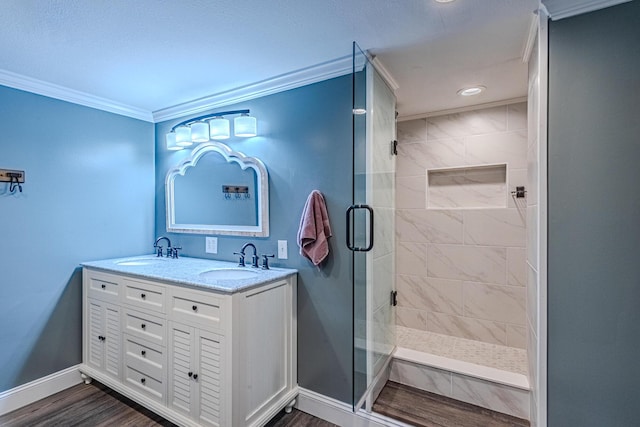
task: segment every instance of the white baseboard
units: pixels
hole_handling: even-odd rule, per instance
[[[82,382],[79,370],[79,365],[76,365],[30,382],[6,391],[0,393],[0,415],[3,415],[56,393],[78,384]]]
[[[351,405],[309,390],[300,387],[296,407],[299,410],[337,425],[345,427],[410,427],[410,425],[373,413],[368,413],[361,410],[356,413],[353,412]]]

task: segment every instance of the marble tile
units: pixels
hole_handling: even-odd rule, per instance
[[[373,324],[371,330],[373,330],[373,343],[371,343],[373,352],[380,357],[385,357],[391,354],[395,345],[395,327],[392,307],[387,304],[374,311],[373,316]]]
[[[416,364],[410,362],[394,359],[391,364],[390,380],[413,387],[430,392],[445,396],[451,396],[451,373],[447,371]]]
[[[527,327],[525,326],[507,325],[507,346],[512,347],[523,349],[527,349]]]
[[[427,330],[431,332],[463,338],[480,341],[487,343],[506,345],[506,326],[502,323],[470,318],[447,314],[429,312],[427,318]]]
[[[529,391],[522,390],[456,374],[452,375],[452,397],[459,400],[525,419],[529,419]]]
[[[405,242],[398,239],[396,247],[396,272],[399,274],[420,276],[427,277],[426,256],[426,243],[421,243]]]
[[[395,210],[391,208],[375,208],[374,246],[371,252],[372,257],[376,259],[389,254],[393,254],[395,246],[395,239],[396,237],[394,232],[395,228]]]
[[[398,177],[396,181],[396,209],[426,209],[426,181],[424,176],[412,176],[410,177]]]
[[[394,194],[394,190],[396,190],[395,173],[390,173],[374,173],[371,175],[372,189],[372,198],[367,202],[375,208],[385,207],[383,208],[394,208],[395,204]]]
[[[429,170],[427,176],[427,208],[489,208],[506,207],[506,167],[501,165],[496,167],[464,168],[449,170]]]
[[[525,309],[526,311],[525,288],[504,286],[468,282],[464,282],[463,286],[464,316],[469,317],[524,326],[526,323]]]
[[[368,286],[369,289],[373,289],[372,294],[372,303],[376,308],[382,305],[389,305],[390,292],[393,288],[394,280],[394,270],[392,267],[394,256],[393,252],[380,258],[374,262],[372,267],[373,275],[369,278],[370,282]]]
[[[435,244],[428,244],[427,249],[427,262],[428,276],[437,278],[462,280],[485,283],[506,284],[506,248]]]
[[[522,210],[526,210],[527,202],[529,196],[528,191],[529,183],[528,185],[527,169],[508,169],[508,177],[507,198],[508,202],[507,207],[512,208],[517,208]],[[517,198],[510,193],[515,190],[517,186],[524,186],[526,191],[525,198]]]
[[[396,164],[396,178],[408,176],[422,176],[424,177],[429,163],[426,152],[426,144],[422,143],[408,143],[398,145],[398,154]]]
[[[519,286],[523,287],[526,286],[527,277],[526,272],[527,265],[526,264],[526,250],[523,248],[507,248],[507,284],[511,286]]]
[[[507,163],[509,168],[520,169],[527,169],[527,135],[526,130],[519,130],[510,132],[495,134],[472,136],[465,139],[465,163],[469,165],[476,165],[502,163]]]
[[[525,223],[518,210],[519,209],[485,209],[481,210],[469,210],[464,212],[464,243],[468,245],[519,247],[524,248],[526,243],[526,234]]]
[[[491,133],[500,132],[504,132],[507,128],[507,106],[501,106],[471,111],[427,118],[427,141],[438,139]]]
[[[507,106],[507,110],[508,130],[519,130],[528,128],[527,115],[528,110],[526,101],[521,103],[511,104]]]
[[[435,242],[438,243],[462,243],[462,212],[443,210],[436,211],[414,210],[408,210],[398,209],[396,212],[396,238],[401,241],[421,243]]]
[[[462,314],[462,282],[453,280],[446,280],[413,276],[397,275],[398,305],[405,307],[409,307],[425,311],[434,311],[442,313],[457,314]]]
[[[396,341],[398,346],[407,348],[444,357],[454,357],[455,337],[425,331],[398,326],[396,328]]]
[[[426,119],[415,119],[417,120],[403,121],[399,121],[397,124],[397,139],[401,145],[402,144],[412,142],[426,142],[427,128]]]
[[[523,349],[510,347],[457,337],[439,334],[427,331],[396,326],[397,346],[439,356],[446,357],[462,361],[490,367],[506,371],[527,375],[527,352]]]
[[[396,306],[396,325],[414,329],[425,330],[426,328],[426,313],[420,310],[401,306]]]
[[[464,165],[464,157],[465,151],[464,138],[452,138],[433,140],[428,141],[426,144],[423,144],[423,154],[425,158],[425,164],[428,169],[438,168],[443,168],[458,167]]]

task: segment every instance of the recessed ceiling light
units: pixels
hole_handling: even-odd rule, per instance
[[[449,3],[454,1],[456,0],[435,0],[436,2],[441,3]]]
[[[473,86],[471,87],[463,88],[458,91],[457,94],[461,96],[472,96],[477,95],[486,90],[486,86]]]

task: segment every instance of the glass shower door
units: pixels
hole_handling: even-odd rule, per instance
[[[347,244],[353,253],[352,278],[354,297],[353,405],[355,410],[363,408],[370,410],[377,393],[386,380],[385,370],[395,345],[395,312],[392,295],[394,288],[395,264],[395,224],[394,220],[395,198],[395,158],[393,152],[393,142],[395,138],[395,96],[359,47],[354,42],[353,51],[353,172],[352,205],[347,212],[348,231]]]

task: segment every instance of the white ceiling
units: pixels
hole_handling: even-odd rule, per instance
[[[406,116],[525,96],[526,92],[526,66],[522,61],[522,54],[533,12],[539,0],[459,0],[444,5],[431,0],[48,0],[0,0],[0,70],[103,98],[143,111],[154,112],[270,79],[351,55],[352,40],[377,57],[398,83],[398,108],[401,115]],[[488,90],[475,99],[456,97],[457,89],[468,84],[484,84]]]

